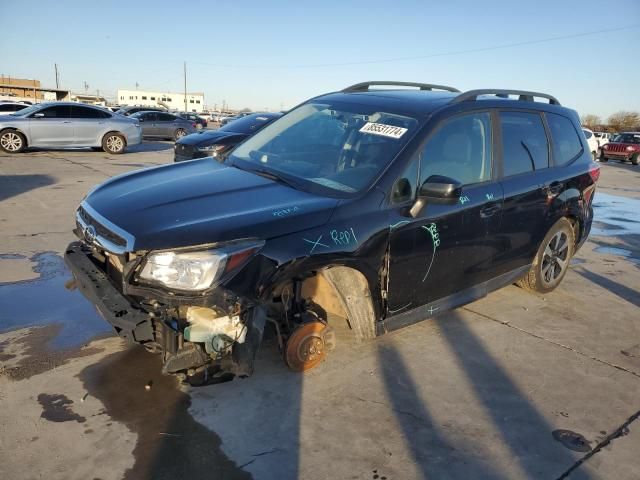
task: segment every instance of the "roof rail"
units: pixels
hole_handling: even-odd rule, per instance
[[[440,85],[410,82],[390,81],[369,81],[352,85],[342,90],[342,92],[348,93],[369,91],[371,86],[396,86],[417,87],[421,90],[442,90],[452,92],[460,92],[460,90],[452,87]]]
[[[560,102],[554,97],[547,94],[536,92],[516,90],[494,89],[478,89],[476,90],[472,90],[465,92],[453,99],[450,103],[458,103],[466,101],[476,101],[478,96],[485,95],[494,95],[498,97],[508,99],[510,95],[518,95],[518,101],[528,101],[533,102],[535,97],[544,98],[549,100],[549,104],[560,105]]]

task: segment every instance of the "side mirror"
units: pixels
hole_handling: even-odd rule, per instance
[[[137,118],[137,119],[139,122],[143,122],[144,120],[144,118],[140,117],[141,118]]]
[[[33,118],[43,118],[45,116],[44,113],[35,113],[33,116]]]
[[[418,193],[418,198],[409,211],[410,215],[414,218],[418,216],[427,202],[451,204],[457,202],[461,196],[462,184],[458,181],[449,177],[438,175],[433,175],[426,180],[421,186]]]

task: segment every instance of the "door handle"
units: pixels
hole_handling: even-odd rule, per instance
[[[485,206],[481,208],[480,213],[481,218],[488,218],[492,216],[498,212],[501,208],[500,204],[495,203],[491,203],[493,204],[488,204]]]
[[[555,181],[543,187],[543,191],[549,196],[556,196],[562,191],[563,185],[560,181]]]

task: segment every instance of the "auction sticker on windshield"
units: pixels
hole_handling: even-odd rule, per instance
[[[399,127],[378,123],[368,122],[359,130],[360,132],[383,136],[396,139],[400,138],[407,132],[406,128]]]

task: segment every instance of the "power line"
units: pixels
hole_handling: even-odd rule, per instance
[[[359,65],[388,63],[431,58],[482,52],[552,42],[562,40],[578,38],[639,28],[640,24],[629,25],[629,26],[598,30],[564,35],[531,40],[470,49],[456,50],[420,55],[372,60],[350,62],[315,64],[270,65],[222,64],[217,64],[194,61],[189,61],[189,63],[213,67],[230,68],[237,68],[284,69],[336,67]]]

